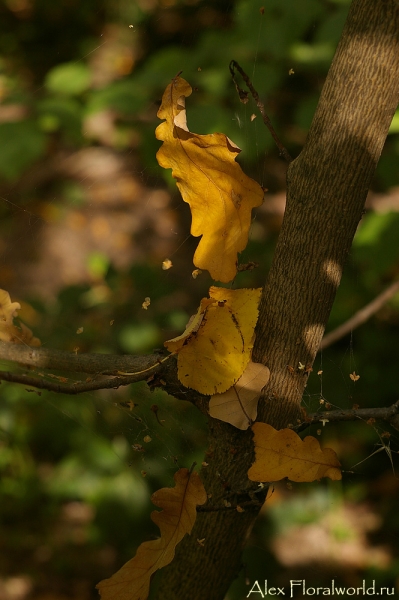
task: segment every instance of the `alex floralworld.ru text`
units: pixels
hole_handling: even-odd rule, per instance
[[[363,580],[362,585],[358,587],[349,587],[337,586],[334,580],[331,581],[331,586],[325,587],[320,587],[308,586],[305,580],[290,580],[289,586],[275,587],[268,585],[268,581],[260,582],[256,580],[249,591],[246,597],[264,598],[268,596],[283,596],[293,598],[298,595],[307,596],[356,596],[361,597],[372,596],[395,596],[395,591],[393,587],[376,587],[374,579],[370,584]]]

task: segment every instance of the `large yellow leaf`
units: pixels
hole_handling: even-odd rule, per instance
[[[213,395],[210,400],[209,405],[209,414],[213,417],[223,421],[229,423],[239,429],[246,430],[256,418],[257,414],[257,407],[262,388],[267,384],[270,376],[270,371],[265,365],[250,361],[236,384],[223,393]]]
[[[191,232],[193,236],[202,236],[193,259],[195,266],[209,271],[213,279],[224,282],[229,282],[236,276],[237,256],[247,245],[252,208],[262,205],[264,193],[259,184],[244,174],[240,166],[234,160],[241,150],[223,134],[219,133],[200,135],[189,132],[186,121],[185,100],[192,92],[191,86],[182,78],[176,77],[166,89],[157,117],[166,121],[156,128],[156,137],[164,142],[157,154],[157,160],[162,167],[172,169],[172,175],[176,180],[184,201],[190,205],[192,216]]]
[[[20,328],[14,325],[13,319],[18,316],[18,312],[21,308],[21,305],[17,302],[11,302],[11,300],[8,292],[0,288],[0,341],[10,342],[18,344],[25,344],[33,346],[40,346],[40,341],[38,338],[34,337],[32,331],[22,323],[20,323]]]
[[[160,528],[161,535],[159,539],[142,543],[139,547],[134,558],[130,560],[116,573],[110,578],[102,581],[96,586],[99,590],[102,600],[146,600],[149,594],[150,580],[155,571],[169,564],[174,558],[176,546],[187,533],[191,533],[196,517],[196,506],[204,504],[208,497],[199,476],[195,471],[191,473],[186,469],[180,469],[174,476],[176,486],[172,488],[163,488],[152,495],[152,502],[163,509],[161,512],[153,511],[151,518]]]
[[[232,290],[212,286],[209,291],[210,299],[203,299],[198,311],[182,335],[164,343],[169,351],[178,353],[178,379],[186,386],[207,395],[224,392],[238,381],[249,361],[254,343],[254,330],[258,315],[258,305],[262,288]]]
[[[292,429],[283,429],[278,431],[266,423],[256,423],[251,427],[254,433],[255,453],[255,461],[248,472],[249,479],[253,481],[266,482],[278,481],[286,477],[292,481],[301,482],[310,482],[324,477],[328,477],[333,480],[340,480],[342,476],[338,459],[335,452],[329,448],[321,449],[317,439],[308,435],[303,441]]]

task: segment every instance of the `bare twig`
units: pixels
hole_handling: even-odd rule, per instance
[[[156,354],[140,356],[95,354],[87,353],[82,354],[51,349],[32,347],[26,345],[0,342],[0,360],[9,361],[37,368],[92,374],[117,375],[121,372],[127,372],[137,374],[142,372],[142,377],[138,377],[136,381],[144,380],[152,373],[147,371],[152,368],[156,371],[161,360],[165,358],[162,354]]]
[[[280,155],[289,163],[293,160],[292,159],[287,150],[282,143],[272,125],[270,120],[265,111],[264,105],[261,101],[257,92],[253,86],[251,80],[238,63],[234,60],[232,60],[229,66],[230,72],[241,102],[245,104],[248,100],[248,93],[241,89],[236,80],[234,69],[236,69],[240,73],[252,95],[261,114],[264,122],[273,138],[279,150]]]
[[[10,343],[0,342],[0,360],[5,360],[38,369],[90,374],[94,374],[95,378],[89,378],[84,381],[76,381],[68,382],[68,378],[49,375],[40,372],[35,374],[4,371],[0,371],[0,380],[18,383],[54,392],[75,395],[80,393],[102,389],[113,389],[147,379],[162,369],[162,365],[170,356],[155,355],[137,356],[122,356],[98,354],[78,354],[56,350],[51,350]],[[52,377],[53,381],[49,381],[48,377]]]
[[[323,350],[331,345],[364,323],[395,295],[399,290],[399,280],[396,280],[385,290],[380,294],[370,303],[360,310],[347,321],[323,337],[319,350]]]
[[[0,342],[0,360],[15,363],[22,367],[26,366],[35,368],[35,373],[31,370],[24,373],[17,371],[0,371],[0,382],[3,380],[54,392],[75,395],[80,393],[102,389],[114,389],[141,381],[146,381],[151,388],[160,388],[176,398],[192,402],[202,413],[207,414],[208,398],[197,392],[184,387],[178,379],[176,359],[173,353],[166,356],[160,352],[156,354],[140,356],[126,356],[95,354],[79,354],[4,342]],[[53,373],[45,373],[46,370],[62,372],[83,373],[94,376],[82,381],[74,381],[65,377],[61,377]]]
[[[116,377],[94,380],[90,379],[85,381],[76,381],[69,383],[60,380],[56,381],[49,381],[42,377],[35,377],[19,373],[4,371],[0,371],[0,380],[22,384],[26,386],[64,394],[75,395],[86,392],[104,389],[114,389],[134,383],[143,379],[138,379],[134,376],[124,377]]]
[[[372,422],[379,420],[383,420],[389,422],[391,426],[399,430],[399,400],[389,407],[379,408],[351,409],[347,410],[326,411],[319,413],[314,413],[307,416],[304,422],[292,428],[297,432],[301,431],[313,424],[325,423],[329,422],[352,421],[360,419],[365,421],[372,420]]]

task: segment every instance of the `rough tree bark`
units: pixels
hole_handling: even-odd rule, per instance
[[[366,195],[385,141],[394,112],[399,102],[399,5],[397,0],[354,0],[330,70],[327,77],[305,147],[299,156],[289,166],[287,180],[287,207],[272,266],[263,291],[253,360],[269,365],[271,376],[257,418],[281,429],[300,417],[299,406],[309,373],[321,341],[341,277],[344,262],[363,211]],[[240,570],[242,548],[258,513],[259,508],[253,507],[243,513],[224,511],[213,513],[199,512],[193,533],[179,544],[174,562],[163,571],[156,600],[192,599],[222,600],[231,582]],[[253,459],[251,434],[239,432],[228,425],[210,419],[209,452],[205,459],[208,464],[201,473],[207,491],[215,505],[222,506],[227,494],[248,488],[246,473]],[[240,501],[249,498],[242,494],[234,497]],[[300,362],[306,369],[297,369]]]

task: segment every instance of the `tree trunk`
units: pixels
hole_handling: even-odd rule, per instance
[[[399,102],[399,5],[397,0],[354,0],[336,53],[325,83],[305,147],[298,158],[289,165],[287,181],[287,208],[272,265],[262,296],[253,360],[269,365],[271,376],[259,408],[259,419],[281,429],[299,418],[302,394],[324,331],[341,277],[344,262],[363,211],[367,193],[395,110]],[[157,596],[157,600],[222,600],[233,579],[239,572],[242,548],[259,511],[255,506],[240,513],[234,510],[199,513],[193,532],[178,545],[174,562],[163,571]],[[212,503],[223,508],[223,500],[246,501],[250,496],[226,494],[249,488],[247,471],[254,458],[251,432],[241,432],[226,424],[210,419],[210,448],[201,475]]]

